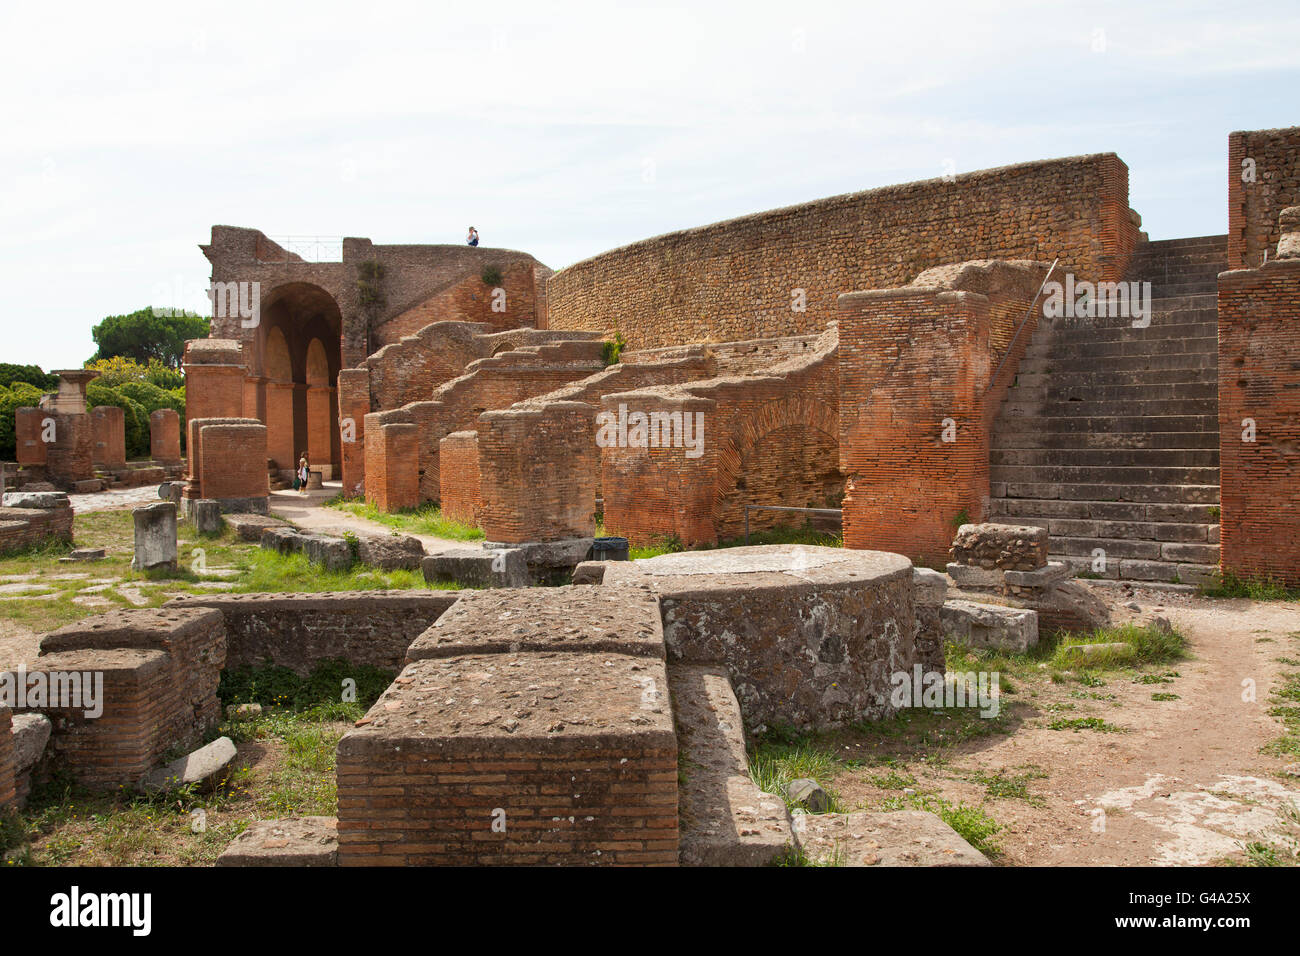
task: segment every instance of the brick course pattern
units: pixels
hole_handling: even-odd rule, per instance
[[[659,659],[582,653],[504,653],[413,661],[338,746],[338,865],[677,865],[677,741],[669,711],[667,675]]]
[[[51,541],[72,542],[74,514],[69,502],[65,500],[56,508],[14,508],[0,507],[0,553],[22,549]]]
[[[472,431],[454,432],[439,443],[440,509],[443,516],[449,519],[466,523],[478,527],[480,520],[481,503],[478,434]]]
[[[42,439],[45,419],[52,417],[46,409],[33,407],[20,407],[15,410],[16,454],[18,464],[24,467],[45,466],[47,458],[47,444]]]
[[[117,469],[124,468],[126,463],[124,410],[115,406],[96,406],[90,410],[94,445],[92,455],[94,467],[102,469]]]
[[[1220,276],[1218,305],[1219,329],[1219,368],[1221,561],[1224,568],[1248,577],[1274,577],[1294,587],[1300,585],[1300,430],[1300,314],[1300,258],[1271,261],[1258,269],[1227,272]],[[1244,419],[1254,420],[1254,442],[1243,441]]]
[[[930,270],[905,288],[848,294],[840,298],[840,466],[848,481],[843,506],[844,545],[902,553],[929,564],[946,564],[955,518],[964,512],[970,521],[983,520],[989,495],[990,428],[1036,326],[1038,311],[1028,309],[1046,274],[1047,263],[976,262]]]
[[[46,636],[29,672],[101,672],[103,676],[103,715],[88,718],[82,708],[42,708],[54,726],[47,750],[53,770],[66,770],[84,785],[98,790],[134,785],[174,747],[193,747],[219,722],[220,710],[216,692],[226,651],[224,623],[220,614],[212,610],[161,609],[113,612],[62,628]]]
[[[269,491],[266,446],[268,428],[256,420],[242,419],[191,419],[189,423],[190,474],[185,497],[221,500],[237,500],[268,497]]]
[[[173,409],[167,408],[154,410],[150,415],[150,429],[151,459],[168,465],[181,461],[180,428],[180,415]]]
[[[1267,259],[1276,259],[1280,234],[1279,219],[1282,209],[1300,204],[1300,127],[1234,132],[1229,135],[1228,200],[1229,204],[1228,269],[1256,268]],[[1253,161],[1253,182],[1243,181],[1243,163],[1246,159]]]
[[[1059,254],[1064,268],[1085,279],[1120,279],[1138,237],[1139,220],[1128,208],[1128,169],[1115,154],[1105,153],[1015,165],[957,176],[952,182],[936,179],[839,196],[657,237],[599,255],[555,273],[547,288],[549,328],[612,331],[615,321],[632,349],[699,342],[725,342],[770,335],[817,332],[836,316],[836,296],[849,290],[900,287],[928,267],[979,258],[1051,260]],[[806,290],[806,312],[792,311],[795,289]]]

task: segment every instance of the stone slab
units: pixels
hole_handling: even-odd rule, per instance
[[[714,665],[670,665],[668,673],[680,750],[679,781],[680,861],[685,866],[764,866],[780,856],[793,842],[789,815],[782,798],[760,791],[749,775],[743,724],[740,709],[725,669]]]
[[[644,588],[564,586],[551,588],[498,589],[467,592],[412,643],[407,653],[407,661],[485,653],[544,651],[579,651],[620,653],[664,659],[665,653],[658,603],[654,595]]]
[[[1038,642],[1038,615],[1034,610],[979,603],[958,599],[945,601],[940,613],[944,636],[950,641],[978,648],[986,647],[1023,653]]]
[[[271,528],[285,528],[289,526],[283,520],[266,515],[243,513],[234,513],[225,515],[225,520],[228,525],[233,528],[241,540],[252,542],[260,542],[264,531]]]
[[[805,856],[812,862],[855,866],[916,867],[991,866],[991,862],[935,814],[924,811],[860,812],[844,814],[797,814],[793,821],[794,838]]]
[[[224,781],[230,764],[236,756],[235,744],[227,737],[221,737],[195,751],[164,766],[151,771],[142,778],[140,788],[147,792],[170,790],[192,785],[204,790],[217,787]]]
[[[474,548],[459,548],[439,552],[425,557],[421,563],[424,579],[431,583],[457,583],[466,588],[521,588],[529,586],[531,579],[523,552],[513,548],[494,551],[487,551]]]
[[[260,821],[253,823],[228,846],[217,859],[216,867],[289,867],[336,866],[338,862],[338,836],[337,819],[333,817],[309,816],[307,817]]]

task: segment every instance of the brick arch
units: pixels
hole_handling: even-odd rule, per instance
[[[838,444],[839,422],[837,410],[814,398],[797,394],[765,403],[747,412],[739,412],[726,426],[726,436],[719,445],[714,490],[714,519],[717,524],[729,496],[735,492],[740,481],[748,471],[754,455],[766,437],[787,429],[798,429],[815,435],[823,444],[836,451],[831,462],[838,471]],[[718,527],[719,538],[731,536],[726,529]],[[771,501],[765,504],[786,504],[795,502]],[[709,441],[706,419],[705,442]]]

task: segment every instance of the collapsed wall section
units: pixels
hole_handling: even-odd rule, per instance
[[[1228,211],[1228,269],[1252,269],[1277,256],[1281,233],[1279,218],[1285,208],[1300,205],[1300,127],[1234,132],[1229,134]]]

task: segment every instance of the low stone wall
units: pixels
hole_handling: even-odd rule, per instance
[[[322,658],[341,658],[355,665],[368,665],[395,672],[403,665],[409,645],[459,598],[458,592],[409,590],[298,594],[249,594],[182,597],[169,602],[164,608],[211,609],[221,612],[227,635],[226,667],[279,664],[305,677]]]
[[[134,785],[173,748],[194,746],[220,719],[216,692],[225,658],[225,626],[220,615],[207,609],[118,610],[55,631],[43,638],[40,654],[27,673],[29,678],[40,672],[48,682],[69,674],[102,674],[102,714],[87,713],[85,706],[29,706],[24,709],[44,712],[53,724],[47,751],[51,771],[66,771],[88,788],[103,789]]]

